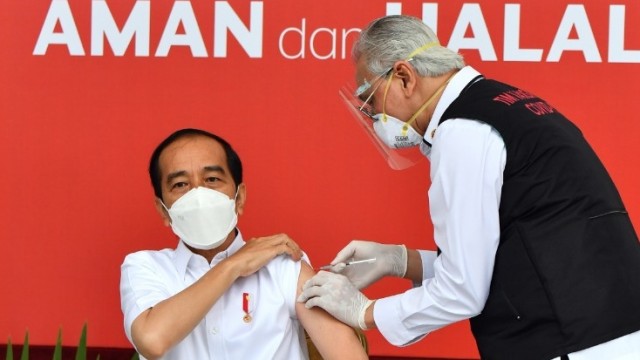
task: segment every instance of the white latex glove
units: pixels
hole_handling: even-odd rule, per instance
[[[302,288],[302,292],[297,301],[305,304],[305,308],[311,308],[317,306],[323,309],[342,322],[352,327],[359,328],[363,330],[367,329],[364,319],[365,311],[372,302],[353,285],[346,277],[342,275],[324,271],[320,272],[307,281]]]
[[[407,269],[407,251],[405,245],[386,245],[367,241],[353,240],[344,248],[340,251],[332,262],[330,271],[344,275],[359,289],[363,289],[385,276],[390,276],[403,277]],[[375,262],[357,264],[346,266],[345,264],[349,261],[363,260],[375,258]]]

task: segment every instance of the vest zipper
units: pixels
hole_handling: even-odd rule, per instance
[[[627,214],[627,211],[623,210],[614,210],[610,211],[589,217],[588,219],[594,219],[602,217],[609,215],[616,214]]]
[[[504,291],[501,291],[501,293],[506,302],[508,306],[511,310],[515,316],[516,320],[521,320],[521,316],[518,311],[515,307],[511,302]]]

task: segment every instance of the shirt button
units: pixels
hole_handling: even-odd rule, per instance
[[[213,327],[210,329],[210,333],[213,335],[217,335],[218,331],[218,328],[217,327]]]

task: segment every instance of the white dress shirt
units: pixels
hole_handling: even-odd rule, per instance
[[[189,335],[166,354],[162,359],[308,359],[308,354],[303,332],[295,311],[296,290],[301,264],[285,256],[278,256],[256,273],[236,280]],[[131,324],[143,312],[191,285],[217,264],[240,249],[245,243],[239,233],[228,249],[217,254],[209,265],[203,256],[192,253],[181,240],[176,249],[166,249],[158,251],[141,251],[127,255],[121,268],[121,301],[126,335],[131,342]],[[245,308],[249,313],[251,321],[245,322]],[[244,302],[245,294],[249,294],[248,301]]]
[[[499,133],[488,124],[472,119],[450,119],[439,125],[443,113],[458,96],[465,86],[480,74],[474,69],[467,66],[454,75],[441,96],[425,134],[425,140],[433,146],[429,157],[431,162],[429,198],[430,212],[434,228],[434,241],[443,252],[437,257],[435,251],[420,251],[423,267],[423,281],[421,285],[404,293],[377,300],[374,309],[374,318],[379,331],[392,345],[403,346],[418,341],[429,333],[446,325],[478,315],[483,308],[488,296],[500,234],[499,211],[503,173],[507,159],[505,145]],[[607,359],[614,359],[615,350],[625,346],[616,346],[616,340],[590,348],[607,347]],[[618,338],[635,341],[636,356],[629,359],[640,359],[640,332]],[[578,357],[582,360],[602,359],[602,357]],[[571,355],[584,354],[588,349]]]

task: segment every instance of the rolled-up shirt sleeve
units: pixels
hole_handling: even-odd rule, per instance
[[[504,142],[496,130],[485,123],[463,119],[452,119],[442,123],[438,128],[431,155],[431,186],[429,190],[430,213],[434,227],[434,241],[442,252],[436,257],[433,251],[420,251],[423,264],[423,280],[421,286],[413,288],[404,293],[377,300],[374,307],[374,319],[379,330],[390,343],[397,346],[408,345],[422,338],[432,331],[458,321],[478,315],[484,307],[488,294],[500,235],[499,218],[499,208],[506,154]]]

